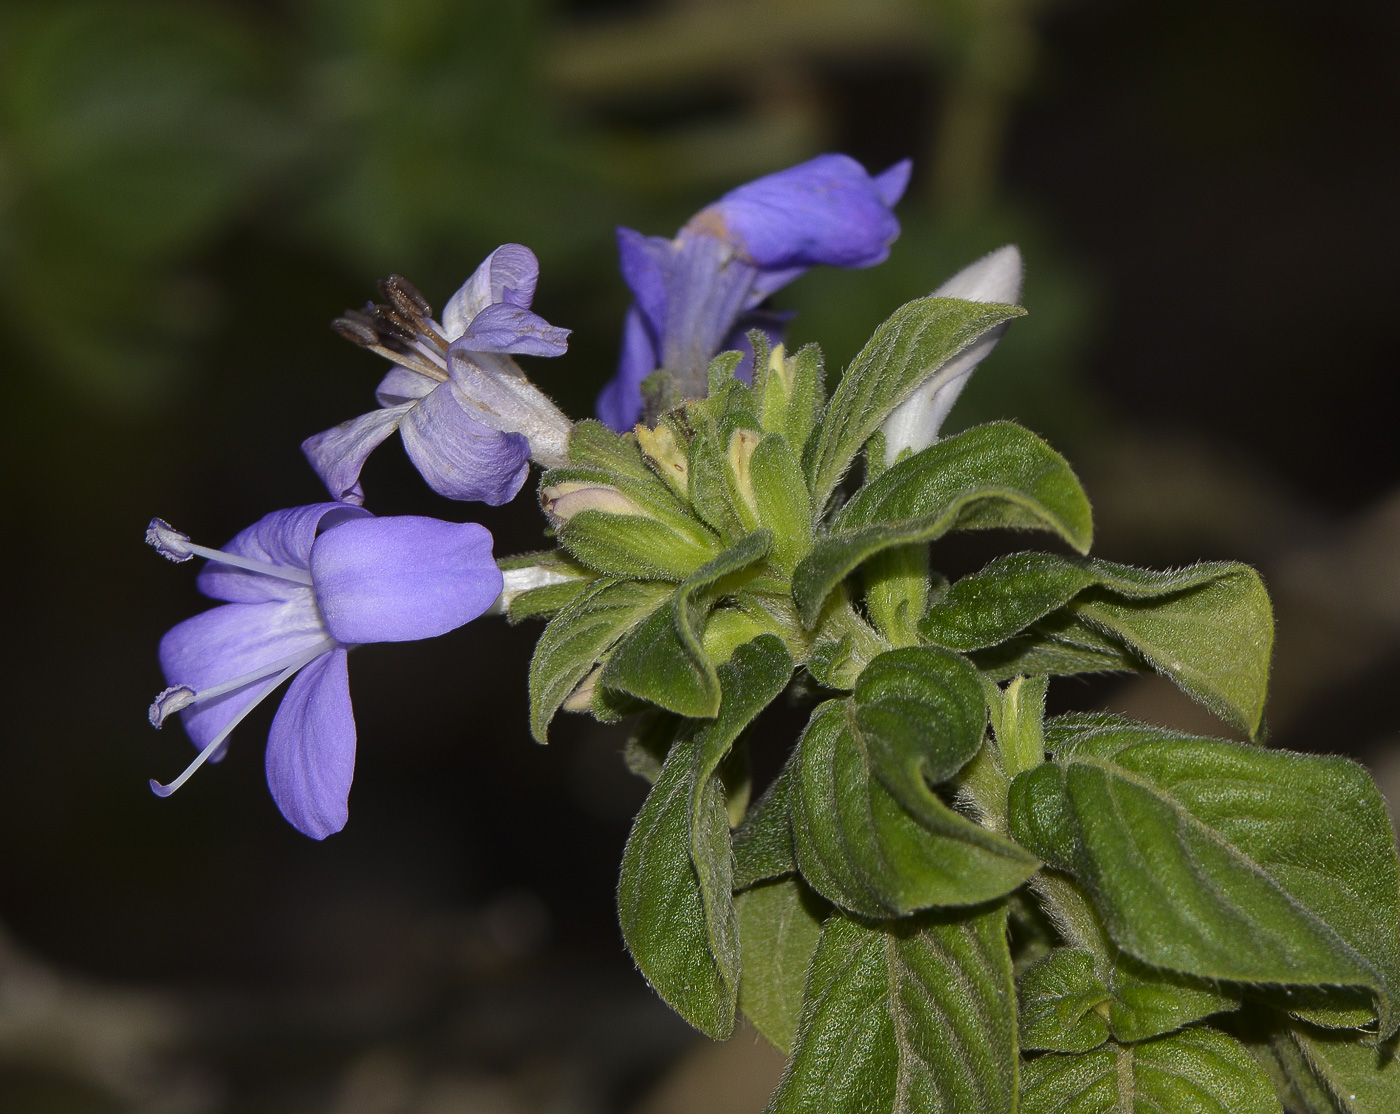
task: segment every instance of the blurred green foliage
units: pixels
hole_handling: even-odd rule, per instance
[[[596,314],[599,274],[618,288],[611,243],[612,226],[621,221],[666,234],[716,192],[831,146],[829,96],[820,85],[833,51],[846,50],[861,66],[892,52],[904,64],[947,74],[953,117],[925,130],[944,133],[941,154],[930,154],[920,194],[904,205],[906,234],[889,264],[870,275],[817,275],[793,293],[798,307],[830,329],[831,366],[850,355],[891,304],[925,292],[976,255],[1010,238],[1036,243],[1032,274],[1043,265],[1044,321],[1025,331],[1028,358],[1047,351],[1071,353],[1085,323],[1085,286],[1062,282],[1061,255],[1037,221],[992,205],[1001,132],[1010,101],[1025,78],[1031,32],[1027,4],[840,2],[795,7],[777,0],[642,7],[621,19],[571,19],[533,3],[488,0],[301,0],[258,11],[227,4],[30,2],[9,4],[0,15],[0,311],[29,368],[56,376],[98,410],[159,409],[163,393],[194,368],[200,343],[231,313],[219,279],[222,250],[249,235],[322,257],[369,288],[369,280],[392,270],[410,274],[441,298],[477,258],[509,238],[528,242],[546,262],[546,282],[579,292],[563,309]],[[1068,413],[1043,386],[1068,374],[1069,357],[1012,379],[1041,390],[1034,405]],[[899,154],[926,155],[940,146],[918,131],[917,116],[895,141]],[[273,306],[249,322],[273,344],[279,339]],[[593,323],[614,336],[621,321]],[[964,406],[983,413],[975,391]]]

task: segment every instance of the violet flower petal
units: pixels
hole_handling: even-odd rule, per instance
[[[445,335],[449,341],[460,337],[472,320],[488,306],[503,302],[527,309],[532,302],[538,277],[539,265],[534,253],[523,244],[506,244],[498,248],[487,257],[462,287],[455,292],[444,307],[441,319]]]
[[[302,444],[303,453],[332,496],[338,500],[345,500],[359,491],[359,475],[370,453],[392,434],[415,403],[403,403],[396,406],[374,410],[306,439]]]
[[[873,184],[877,194],[885,205],[891,208],[900,201],[908,186],[912,172],[912,160],[906,158],[873,177]]]
[[[503,433],[475,421],[463,410],[450,383],[440,385],[409,410],[400,425],[408,455],[431,488],[448,498],[500,505],[510,501],[524,484],[529,468],[529,442],[520,433]]]
[[[505,301],[484,307],[472,320],[452,345],[469,351],[487,353],[508,353],[539,356],[560,356],[567,350],[567,340],[570,330],[550,325],[545,319],[525,308]]]
[[[310,652],[328,640],[309,589],[299,586],[296,597],[283,602],[234,603],[219,606],[185,620],[166,633],[159,645],[159,660],[168,684],[189,686],[195,693],[258,671],[289,657]],[[265,677],[219,697],[193,704],[179,713],[190,738],[201,750],[242,710],[266,681]]]
[[[877,183],[853,158],[838,154],[825,154],[794,167],[767,176],[733,190],[694,218],[690,227],[729,237],[755,264],[764,269],[780,269],[821,264],[862,268],[884,261],[900,227],[890,208],[895,187],[907,183],[907,177],[890,167]]]
[[[319,840],[342,829],[348,818],[348,796],[353,778],[356,746],[356,734],[348,683],[347,650],[338,647],[309,663],[293,680],[275,716],[268,739],[265,762],[269,789],[283,816],[304,834]]]
[[[473,523],[457,524],[424,517],[400,516],[350,522],[320,535],[312,551],[311,569],[316,599],[328,631],[337,641],[348,644],[415,640],[440,635],[465,624],[487,610],[501,592],[504,578],[492,558],[492,535],[483,527]]]
[[[325,502],[273,512],[241,532],[222,548],[225,552],[279,567],[306,571],[312,546],[318,531],[346,518],[369,515],[367,511],[340,502]],[[213,598],[238,603],[291,600],[305,591],[304,585],[224,564],[209,561],[199,573],[195,583],[202,593]]]
[[[647,236],[630,228],[620,227],[616,231],[619,255],[619,264],[624,280],[634,295],[635,304],[645,317],[654,333],[659,336],[664,329],[667,315],[668,288],[667,277],[671,270],[677,249],[672,241],[661,237]]]
[[[389,408],[408,402],[413,402],[425,396],[442,381],[395,364],[384,377],[376,389],[376,397],[382,407]]]
[[[644,404],[640,389],[641,382],[656,370],[659,364],[655,340],[641,310],[635,305],[629,308],[625,319],[620,360],[615,374],[599,395],[595,407],[596,417],[618,434],[630,430],[641,418]]]

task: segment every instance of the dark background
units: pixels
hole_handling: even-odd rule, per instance
[[[1400,9],[1385,0],[913,0],[504,3],[485,0],[102,4],[6,2],[0,10],[0,324],[4,324],[7,709],[0,773],[0,1101],[4,1111],[387,1112],[680,1110],[665,1079],[691,1062],[689,1031],[652,998],[622,950],[612,903],[619,852],[645,787],[621,767],[621,731],[562,716],[547,749],[528,741],[525,667],[538,628],[484,619],[438,640],[357,650],[351,669],[360,743],[349,827],[320,845],[290,829],[268,798],[260,757],[273,702],[238,729],[229,755],[167,801],[149,794],[146,778],[170,779],[192,755],[181,731],[151,732],[144,709],[162,683],[153,653],[161,632],[202,606],[190,570],[166,564],[140,542],[152,514],[215,546],[268,511],[325,497],[297,448],[304,437],[367,409],[382,367],[325,328],[391,270],[407,274],[438,306],[499,242],[527,242],[542,260],[536,310],[574,331],[568,356],[529,367],[567,412],[582,417],[611,370],[627,294],[615,267],[614,224],[666,235],[725,189],[825,150],[846,150],[875,171],[906,155],[917,165],[891,260],[870,272],[813,272],[780,295],[794,341],[819,340],[838,369],[889,311],[1008,239],[1023,246],[1028,310],[966,392],[949,428],[1005,415],[1045,433],[1075,461],[1095,502],[1101,555],[1156,565],[1227,556],[1258,563],[1277,599],[1280,640],[1269,717],[1276,744],[1363,756],[1388,787],[1398,727],[1388,693],[1400,656],[1400,473],[1395,404]],[[499,510],[439,500],[418,480],[395,439],[374,455],[364,477],[375,510],[483,521],[502,555],[540,547],[541,521],[528,496]],[[1190,727],[1208,723],[1158,685],[1075,683],[1053,697],[1062,707],[1111,706]],[[989,556],[973,544],[943,554],[953,571]]]

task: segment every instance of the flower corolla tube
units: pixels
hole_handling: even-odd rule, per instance
[[[768,296],[816,264],[854,268],[882,263],[900,230],[892,209],[907,187],[912,164],[907,159],[872,177],[848,155],[828,154],[740,186],[694,216],[673,239],[645,235],[627,228],[617,229],[621,269],[635,300],[626,316],[618,371],[597,399],[596,415],[616,432],[630,429],[643,414],[642,381],[658,369],[670,373],[681,398],[705,395],[708,361],[722,349],[748,350],[746,332],[757,327],[779,340],[784,317],[758,308]],[[738,373],[746,378],[751,366],[751,351]]]
[[[272,722],[266,750],[266,774],[273,798],[286,819],[317,840],[340,830],[347,819],[357,740],[347,674],[347,651],[357,644],[425,639],[446,633],[485,613],[502,592],[503,577],[492,557],[492,537],[485,527],[411,516],[376,518],[361,507],[337,501],[274,512],[240,533],[220,551],[200,546],[158,518],[150,522],[146,540],[172,561],[208,558],[196,581],[203,594],[227,602],[179,623],[161,639],[159,657],[168,685],[150,707],[154,727],[177,712],[200,755],[169,785],[150,784],[161,797],[176,791],[205,760],[218,759],[237,724],[286,680],[292,681]]]
[[[445,305],[440,323],[432,317],[432,306],[400,275],[379,283],[385,302],[347,313],[332,325],[342,336],[389,359],[394,365],[376,389],[380,408],[306,439],[302,450],[335,499],[363,503],[359,474],[370,453],[398,428],[409,457],[432,489],[449,498],[499,505],[511,500],[525,483],[531,458],[548,468],[567,463],[567,442],[573,424],[526,376],[511,355],[558,356],[566,351],[569,330],[555,327],[530,310],[538,276],[538,262],[529,248],[510,243],[495,250]]]
[[[989,330],[943,365],[913,391],[886,419],[881,428],[885,438],[885,460],[890,465],[905,451],[917,452],[932,445],[937,439],[942,425],[974,370],[988,356],[1004,334],[1008,323],[1004,322]],[[1016,245],[1005,245],[958,272],[934,291],[930,297],[956,298],[972,302],[1016,304],[1020,296],[1023,277],[1023,260]]]

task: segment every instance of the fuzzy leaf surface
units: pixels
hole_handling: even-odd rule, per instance
[[[761,881],[775,879],[797,871],[791,828],[789,794],[792,766],[789,762],[752,807],[733,836],[733,847],[735,858],[735,889],[741,890]]]
[[[1039,437],[1012,422],[993,422],[941,441],[899,462],[861,489],[833,520],[830,533],[817,539],[810,554],[799,564],[794,575],[794,592],[804,623],[814,623],[825,600],[836,584],[870,557],[894,546],[928,543],[951,531],[1000,528],[1045,530],[1056,534],[1082,553],[1092,541],[1092,517],[1087,497],[1067,462]]]
[[[1236,563],[1214,562],[1161,573],[1094,559],[1065,557],[1047,553],[1018,553],[995,560],[985,568],[958,581],[926,611],[919,631],[930,642],[965,652],[1001,644],[1066,606],[1073,619],[1108,636],[1178,683],[1188,693],[1233,725],[1253,735],[1259,729],[1266,692],[1273,637],[1272,611],[1265,587],[1254,569]]]
[[[1025,313],[1020,307],[943,298],[921,298],[906,304],[880,325],[845,372],[813,436],[806,462],[815,507],[821,509],[867,440],[911,391],[960,351],[997,324]]]
[[[1396,1031],[1392,1001],[1400,970],[1400,869],[1383,801],[1366,771],[1349,760],[1288,753],[1087,717],[1079,730],[1055,726],[1046,736],[1055,760],[1014,779],[1010,794],[1010,830],[1023,845],[1080,879],[1115,944],[1145,963],[1206,978],[1249,983],[1360,988],[1370,994],[1384,1037]]]
[[[951,810],[925,785],[917,798],[910,794],[918,812],[907,809],[873,776],[863,741],[851,724],[852,702],[833,699],[815,709],[798,746],[789,797],[794,846],[800,871],[809,884],[832,902],[861,915],[874,918],[901,916],[932,906],[976,904],[998,898],[1019,886],[1040,864],[1018,845]]]
[[[1233,1038],[1211,1029],[1193,1029],[1135,1045],[1109,1044],[1081,1054],[1046,1054],[1024,1065],[1020,1113],[1025,1114],[1282,1114],[1282,1108],[1266,1074],[1249,1052]]]
[[[1016,1108],[1018,1058],[1014,993],[1003,906],[957,918],[932,914],[883,926],[869,926],[835,914],[827,919],[811,969],[797,1042],[789,1069],[768,1107],[769,1114],[1013,1114]]]
[[[686,717],[711,717],[717,713],[720,702],[720,686],[713,662],[704,650],[701,639],[703,622],[720,595],[731,589],[730,579],[765,557],[771,544],[771,531],[761,530],[751,533],[688,577],[675,591],[668,606],[653,613],[618,645],[604,668],[601,681],[607,688],[629,694]]]
[[[529,680],[532,736],[540,743],[547,742],[548,725],[566,698],[607,652],[611,646],[660,607],[672,590],[670,585],[658,582],[597,580],[592,582],[578,598],[550,621],[540,637],[531,662]]]
[[[1274,1035],[1274,1042],[1281,1053],[1279,1060],[1293,1070],[1289,1073],[1308,1077],[1297,1081],[1303,1094],[1314,1096],[1311,1105],[1318,1107],[1316,1114],[1393,1114],[1400,1109],[1400,1064],[1394,1039],[1380,1045],[1362,1042],[1355,1033],[1331,1032],[1296,1023]]]
[[[671,747],[658,778],[634,824],[625,849],[618,892],[619,916],[625,940],[638,966],[659,995],[690,1023],[719,1040],[732,1033],[739,981],[740,951],[733,897],[733,876],[728,819],[723,789],[714,772],[743,729],[785,686],[793,666],[780,640],[766,636],[742,648],[718,671],[724,696],[716,718],[687,730]]]
[[[927,786],[940,784],[952,778],[980,749],[987,723],[986,699],[975,668],[964,657],[931,647],[910,647],[889,651],[873,658],[861,673],[854,692],[854,726],[862,738],[873,769],[888,790],[907,808],[917,811],[928,798]]]
[[[1112,1000],[1112,994],[1096,974],[1093,954],[1083,949],[1056,948],[1037,961],[1022,974],[1018,991],[1020,1006],[1020,1042],[1023,1049],[1063,1052],[1084,1052],[1097,1047],[1107,1040],[1109,1033],[1107,1021],[1095,1007]]]
[[[739,990],[739,1007],[761,1034],[785,1053],[790,1053],[796,1038],[808,969],[820,936],[822,921],[831,907],[797,878],[789,877],[769,881],[738,894],[735,899],[741,944],[742,972]]]

